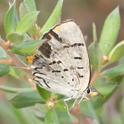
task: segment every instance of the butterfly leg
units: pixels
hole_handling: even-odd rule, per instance
[[[78,99],[77,97],[74,101],[74,103],[73,103],[71,108],[74,108],[77,103]]]
[[[86,98],[87,100],[86,95],[86,93],[84,92],[78,102],[79,105],[83,99]]]
[[[68,115],[70,116],[71,119],[72,117],[70,113],[69,108],[69,107],[67,103],[67,101],[71,100],[73,98],[71,97],[64,99],[64,103],[66,107]]]
[[[79,97],[77,97],[74,101],[70,109],[74,108],[75,106],[78,102]],[[70,99],[69,98],[64,100],[68,101],[70,100],[75,98],[72,96],[71,98],[72,99]]]
[[[73,99],[73,96],[65,99],[63,100],[66,102],[70,100]]]
[[[68,115],[71,116],[70,113],[69,108],[67,103],[68,102],[64,100],[64,102]]]

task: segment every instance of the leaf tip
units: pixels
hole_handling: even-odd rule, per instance
[[[116,15],[120,16],[119,6],[117,6],[112,12],[112,16],[113,14]]]

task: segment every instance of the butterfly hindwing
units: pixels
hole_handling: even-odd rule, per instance
[[[34,80],[35,80],[44,88],[50,91],[62,94],[66,96],[71,97],[73,96],[73,99],[80,91],[81,93],[87,88],[89,81],[90,77],[90,73],[89,60],[87,51],[83,36],[80,29],[79,28],[73,21],[69,21],[56,26],[47,33],[44,35],[43,40],[44,38],[44,43],[40,46],[35,56],[35,58],[33,64],[34,68],[33,69]]]

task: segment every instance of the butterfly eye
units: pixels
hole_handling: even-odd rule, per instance
[[[88,86],[87,91],[88,95],[90,92],[90,88]]]

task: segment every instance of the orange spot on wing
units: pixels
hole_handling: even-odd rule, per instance
[[[33,62],[34,56],[27,56],[26,59],[29,64],[32,64]]]

